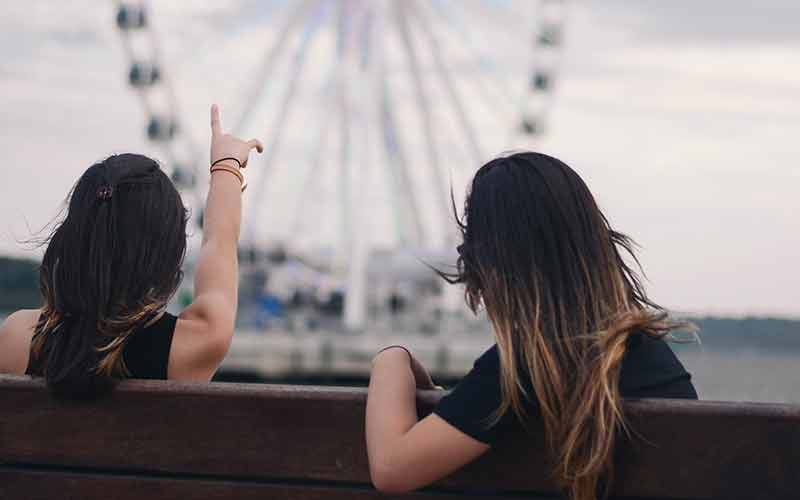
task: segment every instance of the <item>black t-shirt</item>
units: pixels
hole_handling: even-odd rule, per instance
[[[489,426],[493,413],[499,408],[501,401],[500,362],[497,346],[495,344],[476,361],[473,368],[461,381],[453,391],[441,399],[434,412],[454,427],[477,440],[489,444],[495,442],[499,437],[520,425],[513,411],[508,410],[495,425]],[[643,334],[633,334],[629,340],[621,368],[620,388],[623,398],[666,398],[697,399],[697,394],[691,382],[691,376],[685,369],[665,341],[652,338]],[[527,415],[537,415],[539,406],[532,400]]]

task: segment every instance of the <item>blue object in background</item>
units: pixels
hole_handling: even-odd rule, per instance
[[[266,294],[260,296],[257,301],[258,309],[256,315],[256,323],[262,328],[267,327],[271,323],[273,319],[285,318],[285,309],[284,305],[280,299],[273,295]]]

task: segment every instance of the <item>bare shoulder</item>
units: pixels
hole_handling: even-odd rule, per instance
[[[8,316],[0,326],[0,342],[4,342],[11,338],[26,338],[29,343],[41,313],[41,309],[27,309],[17,311]]]
[[[19,310],[6,318],[0,327],[0,373],[24,374],[28,364],[30,349],[30,345],[36,324],[41,313],[40,309]]]

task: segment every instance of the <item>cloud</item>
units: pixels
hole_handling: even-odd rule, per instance
[[[655,299],[677,309],[749,312],[800,312],[794,299],[800,279],[795,260],[800,238],[795,214],[800,213],[797,131],[800,127],[800,70],[797,2],[606,0],[571,4],[564,61],[560,69],[549,135],[531,142],[510,134],[520,109],[498,96],[524,89],[533,58],[527,48],[533,26],[522,14],[512,17],[473,10],[452,18],[465,24],[479,49],[492,55],[493,64],[482,64],[446,19],[437,20],[437,33],[487,155],[518,147],[535,147],[564,158],[584,176],[615,225],[640,240]],[[24,2],[0,4],[0,147],[8,156],[0,168],[0,250],[20,252],[13,239],[27,236],[26,220],[36,229],[53,216],[68,189],[88,164],[114,151],[137,151],[163,158],[162,151],[144,139],[145,114],[126,81],[127,69],[110,2]],[[366,232],[382,245],[395,241],[397,213],[392,205],[391,176],[381,148],[379,128],[366,122],[372,149],[353,149],[359,160],[349,175],[342,169],[338,119],[327,125],[333,132],[321,154],[325,161],[319,176],[301,192],[296,188],[310,163],[315,138],[331,105],[320,93],[337,62],[331,58],[336,40],[330,30],[317,36],[298,90],[297,106],[281,125],[287,128],[264,192],[246,192],[247,211],[253,210],[260,238],[282,236],[301,227],[299,243],[337,245],[344,238],[340,187],[344,175],[361,176],[354,183],[363,195],[358,209],[369,216]],[[221,102],[224,122],[230,124],[247,104],[242,98],[292,3],[233,0],[214,2],[151,2],[161,50],[179,97],[184,125],[206,153],[208,103]],[[427,230],[442,233],[450,222],[437,201],[426,152],[427,143],[402,43],[395,29],[384,32],[396,115],[414,191],[420,196]],[[444,181],[462,189],[477,161],[471,156],[421,32],[415,31],[439,150]],[[299,32],[268,82],[247,134],[269,141],[276,136],[275,119],[286,89]],[[354,108],[372,102],[362,78],[350,82]],[[263,158],[251,162],[251,183],[265,167]],[[442,6],[464,6],[466,0],[442,0]],[[306,213],[298,225],[292,222],[297,211]]]
[[[724,44],[729,47],[735,47],[771,44],[794,44],[800,41],[800,32],[797,28],[797,21],[800,17],[800,3],[790,0],[739,1],[721,0],[672,0],[668,1],[654,0],[604,0],[581,4],[601,25],[617,27],[627,33],[627,41],[633,43],[665,43],[675,47],[698,44]]]

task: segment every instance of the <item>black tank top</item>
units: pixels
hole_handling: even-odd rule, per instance
[[[166,380],[168,376],[168,365],[171,346],[177,319],[174,315],[165,312],[156,322],[138,331],[134,332],[123,349],[123,358],[132,378],[147,379],[161,379]]]
[[[169,358],[174,331],[176,326],[177,318],[173,315],[165,312],[156,322],[132,333],[123,349],[123,359],[128,370],[131,374],[129,378],[146,379],[167,379]],[[33,376],[30,362],[25,373]]]

